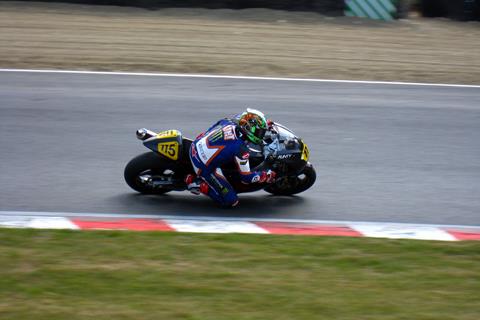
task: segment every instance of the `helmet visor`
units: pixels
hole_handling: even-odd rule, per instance
[[[253,143],[260,144],[264,137],[266,132],[266,129],[261,128],[257,127],[252,127],[250,131],[250,135],[249,135],[251,139],[250,139]]]
[[[256,128],[254,133],[256,137],[260,138],[258,139],[263,139],[264,135],[265,137],[266,130],[262,128]]]

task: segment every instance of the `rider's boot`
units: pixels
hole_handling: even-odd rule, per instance
[[[195,175],[191,174],[188,174],[185,179],[185,183],[187,184],[187,190],[194,194],[198,195],[202,193],[204,194],[208,194],[209,188],[208,184],[205,182],[200,178]]]

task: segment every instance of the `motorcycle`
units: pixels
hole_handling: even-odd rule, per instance
[[[308,189],[316,182],[316,172],[309,160],[309,150],[305,142],[282,124],[274,123],[265,135],[263,146],[249,145],[249,155],[250,166],[254,171],[259,171],[271,169],[277,173],[275,183],[259,183],[245,184],[240,182],[239,174],[233,163],[221,168],[224,175],[238,193],[254,192],[262,189],[274,195],[292,195],[300,193]],[[188,174],[194,174],[194,170],[189,157],[189,151],[193,141],[183,136],[179,130],[169,130],[158,133],[143,128],[136,131],[136,135],[150,151],[139,155],[129,161],[124,170],[124,177],[128,185],[133,189],[143,194],[162,194],[172,191],[183,191],[187,189],[185,178]]]

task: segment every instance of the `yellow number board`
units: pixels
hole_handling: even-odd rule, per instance
[[[168,158],[173,160],[177,160],[178,158],[179,150],[179,146],[178,142],[174,141],[175,142],[169,142],[159,143],[158,146],[158,152]]]
[[[303,144],[303,149],[301,157],[302,160],[307,161],[308,161],[309,157],[309,150],[306,144],[304,142]]]
[[[158,145],[158,152],[164,156],[170,159],[174,160],[178,160],[179,152],[179,143],[176,141],[169,141],[167,142],[160,142]],[[181,133],[177,130],[167,130],[157,134],[156,138],[159,139],[166,139],[175,138],[181,135]]]

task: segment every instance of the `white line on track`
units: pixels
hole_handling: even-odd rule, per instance
[[[126,214],[104,213],[83,213],[61,212],[47,212],[25,211],[0,211],[0,216],[9,217],[21,216],[22,217],[76,217],[109,218],[133,218],[154,219],[169,220],[167,219],[182,220],[218,221],[238,221],[261,222],[277,222],[294,223],[317,224],[340,225],[349,225],[353,224],[358,225],[390,225],[410,227],[424,227],[445,228],[478,229],[480,226],[470,225],[455,225],[433,224],[409,223],[387,222],[372,222],[354,221],[332,220],[319,220],[297,219],[286,219],[264,218],[245,217],[197,216],[164,215],[144,214]]]
[[[368,84],[391,85],[418,86],[432,86],[449,87],[472,88],[480,88],[480,85],[453,84],[437,83],[394,82],[382,81],[347,80],[317,79],[299,78],[247,76],[225,75],[195,74],[171,73],[159,73],[137,72],[114,72],[92,71],[60,70],[48,70],[26,69],[8,69],[0,69],[0,72],[46,73],[69,74],[110,75],[133,76],[167,77],[201,78],[225,79],[256,80],[281,81],[313,82],[336,83]]]

